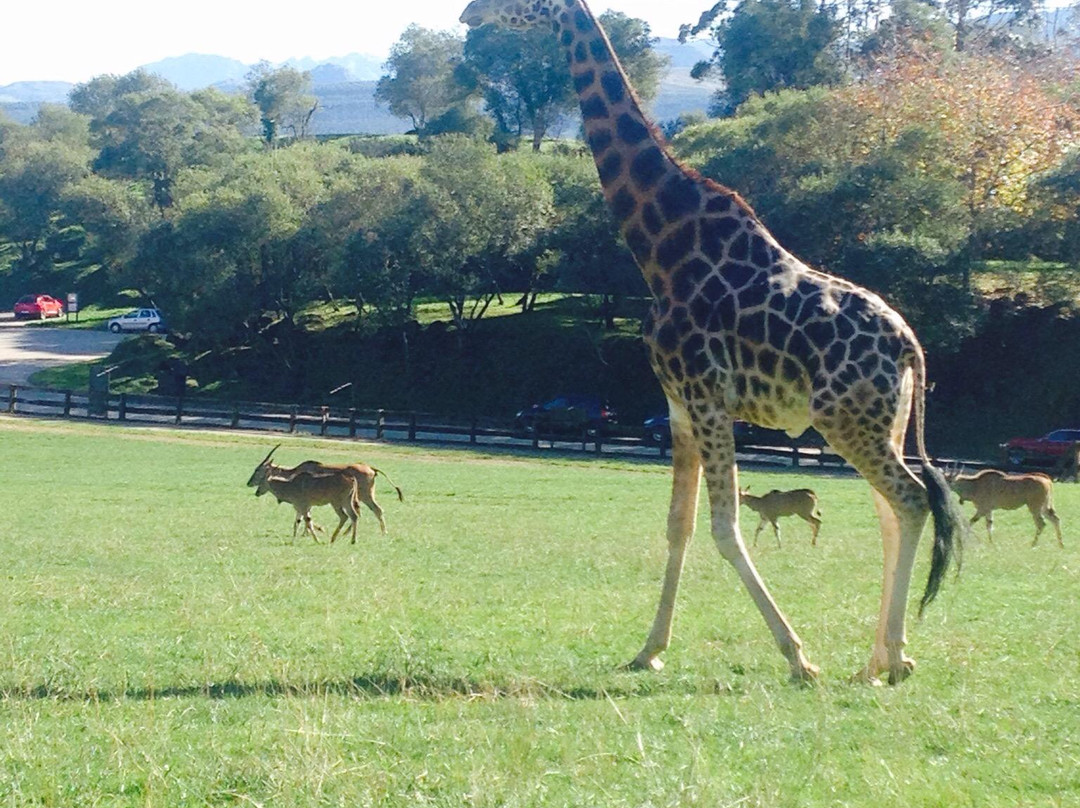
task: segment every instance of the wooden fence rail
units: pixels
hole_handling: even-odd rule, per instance
[[[655,443],[643,428],[618,427],[609,434],[566,433],[550,434],[521,431],[510,420],[478,416],[459,418],[420,412],[256,402],[223,402],[192,396],[169,397],[145,394],[90,394],[71,390],[57,391],[18,385],[0,386],[0,411],[14,415],[105,420],[126,423],[149,423],[310,434],[356,439],[461,444],[492,447],[546,449],[604,454],[616,453],[665,457],[671,448],[667,439]],[[742,446],[739,451],[775,463],[794,466],[810,463],[843,465],[842,459],[827,450],[792,445],[788,446]]]

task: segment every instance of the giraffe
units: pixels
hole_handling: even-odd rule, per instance
[[[738,479],[732,424],[738,418],[798,435],[811,425],[869,482],[883,535],[884,567],[879,619],[870,660],[858,675],[871,682],[885,672],[890,683],[899,683],[915,669],[906,653],[905,612],[916,549],[929,513],[934,516],[932,565],[919,612],[936,596],[943,576],[959,544],[961,517],[943,475],[931,466],[924,443],[925,358],[911,327],[877,295],[844,280],[810,268],[783,249],[737,193],[679,164],[644,114],[603,30],[582,0],[473,0],[460,17],[470,28],[489,23],[517,29],[548,25],[565,50],[580,105],[586,137],[608,206],[651,291],[653,302],[642,327],[651,362],[668,403],[672,436],[672,491],[667,524],[668,556],[658,609],[644,646],[627,668],[659,670],[671,638],[675,601],[686,550],[693,534],[702,476],[706,481],[712,536],[723,558],[732,564],[770,629],[796,681],[816,681],[820,671],[803,654],[802,643],[772,597],[747,552],[738,525]],[[921,476],[904,463],[902,448],[913,408]]]

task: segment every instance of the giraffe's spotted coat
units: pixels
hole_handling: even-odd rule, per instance
[[[928,510],[926,490],[902,460],[902,443],[912,401],[916,404],[917,436],[921,455],[925,368],[922,350],[908,325],[877,296],[842,279],[810,269],[785,251],[735,192],[682,167],[672,157],[645,118],[603,32],[581,0],[473,0],[461,18],[470,25],[491,23],[520,27],[532,20],[548,20],[565,48],[583,116],[586,135],[609,207],[655,299],[643,326],[652,366],[671,405],[675,482],[669,523],[671,552],[679,558],[694,521],[684,491],[697,489],[692,469],[703,467],[712,502],[714,537],[726,557],[739,567],[749,563],[738,536],[732,418],[799,433],[812,425],[874,486],[892,517],[881,510],[887,561],[898,543],[916,543]],[[869,672],[887,665],[891,675],[904,676],[902,619],[880,630]],[[668,640],[674,594],[668,577],[654,629],[638,661],[651,667]],[[798,639],[774,606],[762,610],[797,677],[812,669],[800,653]],[[905,577],[894,600],[892,583],[886,583],[880,627],[908,587]],[[897,577],[910,576],[910,558],[903,554],[904,569]]]

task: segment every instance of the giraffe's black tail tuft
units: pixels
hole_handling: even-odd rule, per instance
[[[951,560],[955,555],[958,574],[961,565],[964,531],[963,515],[943,474],[928,462],[923,462],[922,476],[927,492],[934,530],[931,566],[925,591],[921,599],[918,614],[921,619],[926,606],[935,599]]]

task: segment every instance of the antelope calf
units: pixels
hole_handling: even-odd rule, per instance
[[[372,511],[379,523],[381,532],[387,534],[383,510],[374,499],[376,477],[380,474],[385,477],[397,493],[399,501],[403,501],[403,493],[400,487],[396,486],[385,472],[365,464],[326,464],[312,460],[305,461],[294,467],[288,468],[274,465],[270,460],[273,454],[281,444],[277,444],[258,466],[246,484],[250,487],[256,487],[260,478],[270,474],[284,480],[292,479],[297,474],[307,474],[315,477],[330,476],[343,474],[355,481],[358,500],[364,504]]]
[[[759,514],[760,520],[754,535],[754,545],[756,546],[759,535],[767,522],[772,525],[778,546],[781,546],[780,528],[777,521],[780,517],[796,515],[811,525],[812,533],[812,546],[816,546],[816,540],[821,523],[821,515],[817,506],[817,496],[812,489],[799,489],[788,491],[773,490],[761,496],[751,495],[747,489],[739,489],[739,501]]]
[[[1047,475],[1039,473],[1021,474],[1008,474],[995,469],[985,469],[973,475],[958,474],[951,477],[950,482],[952,489],[960,496],[960,502],[970,501],[977,507],[971,525],[981,518],[986,522],[988,540],[992,542],[993,510],[1012,510],[1026,505],[1037,527],[1032,546],[1036,545],[1047,520],[1052,523],[1056,532],[1059,545],[1063,547],[1059,518],[1053,508],[1052,495],[1052,480]]]
[[[278,502],[286,502],[292,505],[296,512],[293,533],[295,539],[297,527],[302,519],[305,525],[305,532],[310,534],[315,542],[319,542],[309,511],[313,506],[327,504],[331,505],[339,517],[339,523],[329,539],[332,545],[347,520],[351,520],[351,543],[355,544],[359,511],[356,481],[344,473],[317,475],[301,472],[287,478],[269,474],[256,485],[256,496],[261,496],[268,491],[274,495]]]

